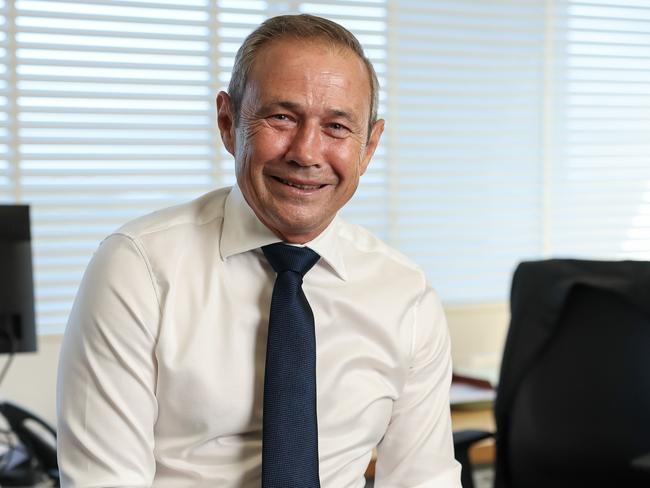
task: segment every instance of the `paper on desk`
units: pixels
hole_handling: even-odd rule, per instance
[[[500,356],[494,353],[485,353],[483,354],[476,354],[459,361],[454,364],[454,373],[463,377],[487,381],[492,387],[496,387],[499,378],[500,362]]]
[[[495,399],[496,393],[494,389],[483,388],[468,384],[455,382],[451,384],[450,397],[450,405],[459,405],[492,401]]]

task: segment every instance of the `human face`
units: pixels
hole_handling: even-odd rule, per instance
[[[285,242],[305,243],[319,235],[333,219],[337,212],[353,195],[379,141],[383,128],[383,119],[375,123],[368,136],[368,124],[370,109],[370,79],[362,62],[353,52],[316,41],[278,40],[263,48],[252,64],[242,102],[239,121],[236,127],[228,94],[221,92],[217,99],[219,125],[224,145],[235,158],[237,182],[247,202],[261,221]]]

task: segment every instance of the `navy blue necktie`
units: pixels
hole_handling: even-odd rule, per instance
[[[316,346],[313,314],[301,286],[304,275],[321,257],[311,249],[278,243],[262,247],[267,259],[277,274],[272,296],[269,319],[264,386],[262,468],[262,488],[319,488],[318,437],[316,403]]]

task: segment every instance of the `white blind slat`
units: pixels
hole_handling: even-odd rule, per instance
[[[553,173],[563,176],[554,182],[551,235],[555,253],[602,258],[650,258],[650,240],[647,232],[650,209],[645,203],[650,195],[650,145],[647,138],[650,133],[650,93],[646,86],[650,76],[650,53],[647,34],[650,16],[650,4],[633,0],[614,2],[561,1],[568,29],[559,27],[556,34],[557,51],[567,53],[556,66],[556,87],[557,99],[553,107],[555,124],[563,129],[555,134]]]

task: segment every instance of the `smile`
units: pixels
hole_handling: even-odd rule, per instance
[[[273,178],[280,182],[289,186],[303,190],[316,190],[321,188],[326,185],[309,185],[293,183],[293,182],[281,178],[275,177]]]

